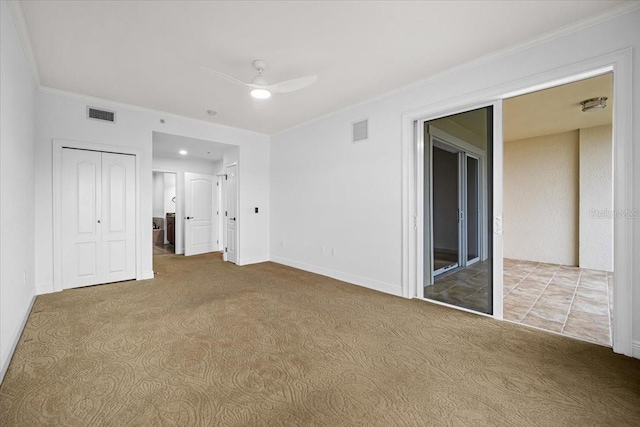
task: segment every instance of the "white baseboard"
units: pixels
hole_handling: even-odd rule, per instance
[[[270,261],[270,260],[269,256],[259,256],[257,257],[244,257],[240,259],[237,265],[241,266],[266,262]]]
[[[6,373],[15,350],[23,331],[36,298],[36,295],[33,295],[30,302],[27,307],[27,308],[22,314],[20,322],[17,327],[13,332],[12,336],[9,337],[9,348],[8,352],[5,357],[1,362],[0,379],[0,385],[3,380]]]
[[[53,287],[53,283],[39,283],[41,284],[36,284],[36,295],[42,295],[52,293],[54,292]]]
[[[640,359],[640,341],[633,341],[632,346],[632,357]]]
[[[402,288],[400,284],[391,284],[374,280],[343,272],[333,270],[296,261],[275,256],[271,256],[271,261],[277,263],[302,270],[307,271],[329,277],[352,284],[353,284],[397,296],[402,296]]]

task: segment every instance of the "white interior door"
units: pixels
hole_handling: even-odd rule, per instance
[[[101,221],[103,257],[103,283],[135,279],[135,156],[129,155],[106,153],[102,153],[102,216]]]
[[[101,283],[102,235],[102,229],[100,225],[102,199],[101,194],[101,153],[92,151],[69,149],[63,149],[62,158],[61,181],[61,210],[62,280],[63,288],[71,288]]]
[[[76,149],[63,149],[61,178],[62,284],[64,289],[132,279],[136,277],[135,266],[135,157],[131,156]]]
[[[237,254],[238,250],[237,245],[237,217],[238,209],[237,190],[238,180],[237,165],[231,165],[226,168],[226,180],[225,184],[226,200],[226,210],[225,214],[226,230],[225,251],[226,257],[226,261],[237,263]]]
[[[191,173],[185,173],[185,256],[193,255],[211,252],[217,250],[217,227],[216,220],[217,202],[216,177],[212,175],[208,175]]]

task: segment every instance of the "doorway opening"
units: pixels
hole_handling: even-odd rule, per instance
[[[504,319],[607,346],[612,346],[612,327],[614,266],[613,131],[613,73],[609,73],[507,99],[503,101],[504,126]],[[593,99],[595,107],[583,109],[581,102]]]
[[[227,144],[174,135],[153,131],[153,151],[154,193],[160,194],[161,190],[156,189],[156,181],[165,180],[167,176],[174,177],[175,186],[168,207],[174,211],[161,212],[154,196],[154,227],[163,224],[165,231],[153,231],[159,235],[167,235],[164,244],[173,246],[173,253],[188,256],[214,252],[224,252],[230,235],[226,230],[227,222],[223,219],[227,213],[227,203],[223,194],[224,188],[229,186],[226,182],[226,168],[231,165],[237,166],[239,162],[239,147]],[[239,215],[233,215],[235,226],[232,234],[235,252],[239,251],[237,234]],[[154,255],[159,253],[158,247],[154,245]],[[173,237],[173,243],[169,242],[169,237]],[[160,219],[159,214],[165,215]],[[236,262],[236,258],[229,261]]]
[[[488,254],[492,254],[493,318],[503,319],[503,186],[503,126],[502,101],[522,95],[587,79],[613,72],[613,97],[609,106],[615,118],[612,123],[613,141],[613,210],[597,209],[590,212],[593,221],[599,216],[613,218],[613,233],[615,284],[610,300],[611,322],[611,341],[614,352],[630,356],[634,355],[633,334],[633,233],[633,219],[638,218],[638,210],[634,208],[632,197],[634,193],[633,167],[632,90],[632,49],[625,49],[579,62],[490,88],[461,99],[445,101],[404,113],[402,119],[402,146],[403,152],[402,172],[402,237],[402,296],[424,298],[424,272],[428,270],[429,259],[422,254],[428,250],[424,243],[423,218],[425,214],[423,200],[424,173],[423,169],[424,145],[424,131],[422,126],[425,121],[488,105],[493,106],[493,153],[488,153],[492,182],[487,188],[493,193],[489,220],[492,232]],[[436,303],[450,305],[434,300],[430,300]],[[460,305],[455,307],[469,311]]]
[[[422,250],[422,296],[426,299],[452,305],[487,314],[493,314],[492,258],[490,252],[492,237],[488,219],[491,215],[491,156],[493,140],[493,107],[489,106],[433,120],[419,122],[424,136],[418,141],[424,154],[419,160],[418,170],[422,172],[422,188],[418,191],[421,196],[423,241]]]
[[[177,178],[176,173],[157,171],[153,171],[153,256],[175,254],[175,227],[177,198],[176,195],[176,184]]]

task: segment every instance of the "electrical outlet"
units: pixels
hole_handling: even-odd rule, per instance
[[[325,253],[325,247],[323,244],[320,248],[321,252],[324,253]]]
[[[333,248],[331,250],[331,255],[334,256],[336,255],[336,250],[337,249]]]
[[[284,240],[281,240],[280,244],[282,248],[283,246],[284,248]]]

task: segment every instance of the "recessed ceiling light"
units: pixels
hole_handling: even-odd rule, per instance
[[[179,154],[184,155],[188,154],[187,153],[187,151],[185,150],[181,150],[180,149]]]
[[[272,93],[268,90],[264,89],[253,89],[250,93],[252,97],[259,99],[265,99],[270,98],[271,94]]]
[[[208,110],[206,111],[208,115],[213,116],[214,116],[218,113],[216,111],[212,110]]]
[[[607,97],[597,97],[599,98],[594,98],[586,100],[581,102],[583,112],[588,112],[600,110],[605,108],[606,106]]]

